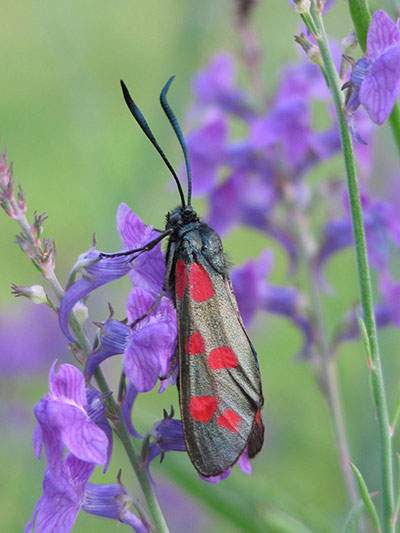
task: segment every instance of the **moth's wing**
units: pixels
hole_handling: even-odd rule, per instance
[[[181,283],[176,303],[178,318],[180,375],[180,403],[186,446],[190,457],[197,470],[206,477],[219,475],[236,462],[246,446],[253,457],[261,447],[264,433],[259,410],[263,402],[258,364],[236,308],[232,303],[233,294],[228,291],[225,278],[200,259],[198,263],[181,262],[176,268],[181,270],[176,283]],[[200,277],[192,279],[192,272],[201,273]],[[187,277],[182,284],[182,275]]]

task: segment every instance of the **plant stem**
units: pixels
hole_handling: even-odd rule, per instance
[[[366,52],[367,44],[367,37],[369,25],[371,21],[371,14],[368,3],[368,0],[348,0],[349,8],[350,12],[361,49],[364,54]],[[389,118],[389,121],[396,146],[400,155],[400,110],[398,102],[396,102]],[[397,0],[392,0],[396,3],[397,3]]]
[[[293,225],[296,229],[300,255],[305,267],[309,292],[312,305],[312,321],[316,335],[316,341],[318,353],[318,357],[313,357],[312,362],[317,374],[317,379],[323,394],[328,404],[332,418],[337,446],[339,454],[339,462],[351,505],[359,503],[359,496],[355,480],[350,467],[351,457],[344,420],[340,391],[335,364],[329,345],[320,291],[313,272],[315,245],[306,218],[300,210],[290,191],[285,195],[288,205],[288,209],[293,218]]]
[[[329,46],[321,14],[320,12],[315,12],[315,18],[318,28],[316,40],[320,50],[335,107],[339,127],[344,160],[350,204],[358,274],[363,312],[371,349],[371,355],[375,369],[372,375],[373,394],[378,422],[381,450],[382,498],[384,531],[389,532],[394,531],[391,519],[393,512],[393,474],[391,441],[385,391],[377,334],[373,304],[371,283],[361,205],[356,173],[352,141],[343,110],[343,101],[338,74],[337,74]]]
[[[119,405],[110,394],[111,391],[105,378],[100,368],[97,368],[94,374],[95,378],[100,390],[106,397],[106,403],[111,416],[112,424],[122,443],[128,456],[130,462],[135,472],[149,508],[149,510],[158,533],[168,533],[169,530],[152,486],[147,475],[146,468],[135,447],[126,425]],[[70,317],[70,325],[76,336],[78,342],[87,358],[93,350],[92,349],[83,327],[76,316],[73,310]],[[40,251],[34,243],[30,230],[29,224],[24,214],[22,213],[14,199],[11,202],[16,213],[18,213],[18,222],[24,235],[30,243],[32,251],[35,255],[34,261],[40,262]],[[64,291],[54,271],[55,270],[51,270],[46,277],[47,281],[54,291],[60,303],[64,295]]]

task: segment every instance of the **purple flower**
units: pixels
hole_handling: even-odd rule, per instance
[[[90,379],[98,365],[107,358],[124,352],[124,371],[129,380],[138,392],[146,392],[153,389],[159,378],[164,379],[168,376],[176,346],[177,330],[176,311],[170,299],[163,296],[155,309],[150,315],[136,323],[134,322],[147,313],[156,300],[154,293],[138,287],[131,290],[127,304],[127,314],[129,325],[109,318],[101,327],[100,343],[88,359],[85,368],[85,374]]]
[[[32,518],[26,526],[25,532],[28,533],[34,530],[38,533],[67,533],[72,530],[78,514],[81,509],[88,513],[122,522],[132,527],[133,531],[140,533],[146,533],[148,530],[139,517],[129,510],[130,498],[129,494],[121,483],[110,485],[100,485],[88,483],[96,465],[78,459],[73,454],[68,454],[63,461],[59,473],[53,477],[47,469],[43,482],[43,494],[36,505]]]
[[[152,460],[161,455],[161,462],[166,452],[173,451],[186,451],[186,447],[184,439],[182,421],[177,419],[173,419],[173,408],[170,415],[165,412],[162,420],[154,424],[150,431],[147,434],[144,441],[142,451],[142,456],[146,457],[146,466],[149,473],[149,466]],[[251,467],[246,448],[239,458],[238,463],[242,471],[247,474],[251,474]],[[200,478],[209,483],[215,484],[224,479],[228,478],[231,472],[232,466],[220,475],[211,477],[205,477],[199,474]],[[150,439],[154,440],[149,444]]]
[[[200,195],[208,194],[214,187],[218,177],[219,168],[224,162],[226,158],[228,127],[224,116],[218,110],[214,109],[205,115],[200,128],[193,132],[188,136],[187,143],[192,170],[193,182],[193,194]]]
[[[367,56],[361,59],[355,63],[350,81],[352,93],[348,103],[347,113],[353,135],[360,143],[360,139],[352,124],[352,116],[360,104],[364,106],[372,121],[379,125],[383,124],[389,116],[397,98],[400,76],[400,32],[398,27],[383,10],[376,10],[372,17],[367,36]]]
[[[267,250],[261,254],[257,260],[250,260],[246,262],[244,266],[234,269],[232,273],[232,282],[240,311],[245,325],[249,325],[256,312],[260,310],[288,317],[302,332],[304,337],[304,343],[301,351],[297,357],[306,357],[310,352],[313,338],[311,325],[309,321],[303,314],[304,306],[304,296],[296,289],[292,287],[278,287],[267,283],[266,278],[272,267],[272,256],[271,252]]]
[[[64,446],[77,458],[89,463],[107,465],[110,459],[112,442],[110,430],[103,431],[108,424],[105,418],[105,411],[100,396],[92,393],[85,386],[85,379],[81,372],[74,366],[67,364],[61,365],[55,374],[55,362],[49,372],[49,386],[50,392],[39,401],[34,410],[38,423],[35,429],[33,439],[36,458],[40,459],[42,447],[44,447],[49,471],[52,475],[59,475],[62,467],[62,461]]]
[[[260,149],[267,150],[278,143],[282,144],[283,156],[284,160],[293,168],[299,166],[309,150],[311,137],[311,115],[308,104],[303,98],[294,99],[293,97],[279,104],[263,118],[256,121],[252,125],[250,141],[252,145],[255,149]]]
[[[151,250],[140,254],[132,263],[132,268],[129,273],[133,286],[138,286],[149,291],[153,292],[158,295],[161,292],[166,270],[164,259],[161,249],[161,242]],[[146,226],[137,215],[136,216],[126,203],[121,203],[118,209],[117,218],[117,227],[122,241],[123,249],[129,250],[139,248],[151,241],[159,235],[151,226]]]
[[[68,326],[69,316],[75,304],[94,290],[103,285],[120,278],[129,273],[133,282],[153,293],[158,295],[161,291],[165,272],[165,266],[161,250],[161,243],[152,250],[134,255],[134,261],[131,256],[102,257],[100,252],[92,248],[86,253],[81,255],[73,270],[74,277],[77,272],[82,272],[82,277],[76,281],[68,288],[60,306],[59,315],[60,327],[68,339],[73,342]],[[144,225],[140,218],[135,215],[126,204],[121,204],[118,211],[117,224],[125,250],[140,248],[159,235],[152,227]]]
[[[245,119],[252,115],[250,108],[247,103],[244,93],[235,87],[236,81],[236,75],[234,62],[232,57],[224,52],[215,56],[203,71],[199,72],[194,79],[193,84],[193,88],[196,99],[201,105],[212,106],[217,106],[226,112],[233,114]]]
[[[393,244],[400,248],[400,219],[396,208],[387,201],[377,199],[371,200],[365,193],[362,195],[363,211],[363,216],[367,242],[368,254],[371,265],[377,270],[381,271],[386,267],[389,257],[390,247]],[[328,259],[338,251],[353,244],[353,237],[351,221],[347,197],[344,197],[346,216],[342,218],[328,221],[324,228],[319,252],[316,261],[316,274],[323,285],[322,268]]]

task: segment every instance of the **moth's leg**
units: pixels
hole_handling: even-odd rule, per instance
[[[170,243],[168,251],[168,256],[167,260],[166,271],[161,292],[153,304],[147,312],[133,322],[129,327],[133,327],[139,322],[148,316],[156,309],[162,298],[165,294],[168,288],[170,278],[174,261],[175,243]]]
[[[99,258],[111,258],[116,257],[127,256],[136,253],[140,254],[141,253],[152,250],[160,241],[169,235],[173,231],[169,229],[163,232],[158,236],[154,239],[142,247],[122,252],[112,253],[101,253]],[[138,256],[135,257],[134,259]]]

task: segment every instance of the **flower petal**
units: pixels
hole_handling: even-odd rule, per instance
[[[400,44],[400,33],[398,27],[383,10],[376,10],[373,15],[368,29],[367,40],[367,53],[370,60],[374,60],[387,51],[391,47]]]
[[[132,269],[130,272],[130,277],[133,285],[142,287],[157,294],[161,292],[166,270],[164,259],[161,249],[161,242],[151,250],[140,254],[132,263]],[[118,207],[117,222],[117,228],[120,234],[123,246],[128,250],[140,248],[160,235],[150,226],[145,225],[139,217],[131,210],[127,204],[123,203]]]
[[[390,114],[393,108],[397,96],[400,72],[400,45],[389,50],[378,58],[372,66],[370,72],[363,81],[359,94],[361,102],[374,122],[379,125],[383,124]]]
[[[69,364],[61,364],[56,374],[54,370],[56,362],[52,364],[49,375],[49,390],[55,399],[62,401],[66,400],[86,409],[87,405],[84,376],[80,370],[74,366]]]
[[[128,381],[127,387],[123,403],[121,408],[124,419],[128,429],[129,433],[136,438],[142,439],[141,434],[137,432],[132,423],[132,411],[134,403],[139,393],[132,383]]]
[[[99,345],[90,355],[87,360],[84,371],[85,378],[90,381],[94,372],[101,362],[112,356],[124,353],[128,341],[128,337],[131,329],[125,324],[113,319],[109,319],[102,325],[101,330]]]
[[[68,289],[62,300],[59,311],[59,321],[61,329],[70,342],[74,342],[69,330],[68,323],[70,314],[75,304],[81,299],[100,286],[120,278],[127,274],[132,268],[131,258],[125,256],[100,258],[101,251],[89,251],[85,256],[86,261],[99,260],[85,268],[85,277],[80,278],[73,284]]]

